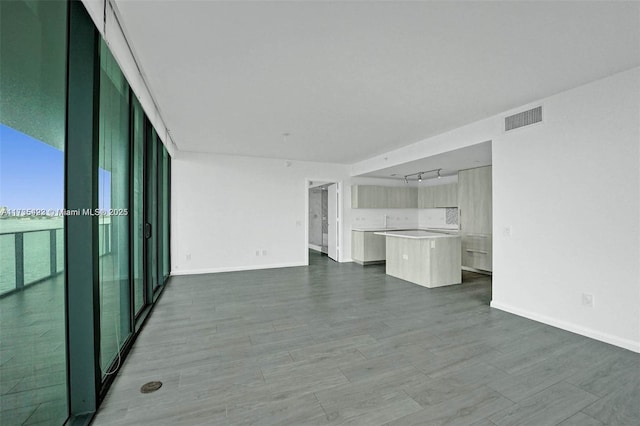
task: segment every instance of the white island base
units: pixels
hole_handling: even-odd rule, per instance
[[[461,238],[456,235],[441,234],[422,231],[396,231],[377,233],[386,237],[386,274],[429,288],[458,284],[462,282],[461,269]]]

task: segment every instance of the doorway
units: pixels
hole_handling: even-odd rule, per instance
[[[308,200],[307,207],[308,213],[307,236],[307,245],[306,249],[315,251],[327,256],[334,261],[339,261],[339,195],[338,184],[334,182],[316,181],[308,181]]]

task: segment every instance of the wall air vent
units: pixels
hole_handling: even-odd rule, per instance
[[[505,131],[508,131],[540,122],[542,121],[542,106],[540,106],[535,108],[522,112],[509,116],[505,118]]]

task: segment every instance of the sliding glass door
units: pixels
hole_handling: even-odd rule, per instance
[[[145,224],[146,252],[145,257],[146,263],[145,267],[147,286],[150,291],[149,297],[151,297],[160,284],[158,273],[158,168],[158,137],[156,131],[150,126],[148,126],[145,155]]]
[[[62,424],[68,416],[65,311],[64,224],[62,213],[64,200],[67,45],[67,2],[0,1],[0,407],[0,425],[43,424]]]
[[[132,95],[132,155],[131,188],[132,192],[131,207],[132,253],[131,252],[134,311],[136,318],[146,305],[146,297],[147,293],[144,278],[144,246],[145,242],[144,233],[144,186],[145,116],[139,101]]]
[[[132,330],[130,312],[130,253],[129,249],[130,237],[129,203],[130,199],[130,120],[129,87],[122,73],[104,41],[100,45],[100,81],[98,195],[99,248],[100,314],[100,364],[103,375],[112,374],[113,369],[119,367],[119,362],[112,368],[111,363],[119,360],[122,347]]]
[[[170,157],[116,61],[81,2],[38,0],[0,0],[0,424],[8,426],[34,424],[61,425],[67,421],[85,424],[95,410],[132,344],[133,332],[138,332],[169,274],[169,181]]]

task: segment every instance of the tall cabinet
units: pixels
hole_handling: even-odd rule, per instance
[[[487,271],[492,271],[492,170],[491,166],[477,168],[460,171],[458,175],[458,202],[460,219],[460,231],[462,239],[462,266]]]

